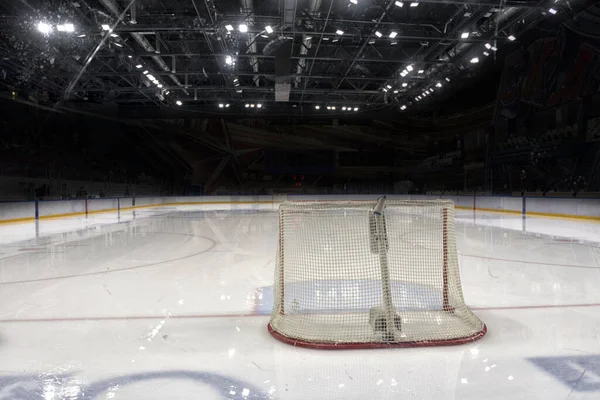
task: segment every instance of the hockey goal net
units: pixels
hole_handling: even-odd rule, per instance
[[[453,202],[444,200],[420,201],[386,200],[375,201],[311,201],[282,203],[279,212],[279,240],[276,263],[273,312],[268,329],[276,339],[298,346],[321,348],[363,348],[424,346],[458,344],[474,341],[485,334],[486,326],[465,306],[461,286],[455,236],[455,214]]]

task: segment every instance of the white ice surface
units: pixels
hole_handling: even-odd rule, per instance
[[[384,350],[324,351],[295,348],[274,340],[265,329],[269,318],[255,311],[255,289],[272,284],[277,235],[276,205],[247,206],[212,212],[193,206],[143,210],[0,226],[0,399],[292,399],[433,399],[438,400],[525,399],[600,399],[600,224],[487,213],[459,212],[457,216],[457,239],[465,300],[488,326],[488,336],[467,346]]]

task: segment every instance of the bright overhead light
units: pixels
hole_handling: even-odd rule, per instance
[[[250,106],[250,104],[245,104],[245,108],[249,108]]]
[[[225,61],[226,65],[232,65],[233,61],[232,57],[230,56],[226,56]]]
[[[398,33],[394,31],[393,31],[389,34],[389,38],[393,38],[392,39],[396,37]]]
[[[221,103],[217,106],[220,108],[224,108],[224,104],[222,103]]]
[[[399,90],[393,90],[395,91],[392,93],[397,94],[399,93]]]
[[[162,84],[158,84],[157,86],[158,88],[162,88],[164,86]]]
[[[350,0],[350,4],[351,3],[356,5],[358,2],[358,0]]]
[[[110,26],[107,24],[102,24],[101,26],[104,31],[108,31],[110,30]]]
[[[444,79],[448,82],[452,81],[447,77]]]
[[[486,43],[485,46],[487,49],[491,49],[492,47],[492,45],[488,43]]]
[[[387,88],[383,88],[383,91],[386,92],[389,90]]]
[[[513,35],[509,35],[511,36],[508,36],[508,40],[513,41],[517,40],[515,39],[517,38]]]
[[[359,110],[358,106],[357,108],[356,106],[354,109],[355,112]]]
[[[470,33],[468,32],[464,32],[461,34],[461,38],[463,39],[467,39],[469,37]]]
[[[440,82],[439,81],[436,85],[436,87],[439,87],[437,88],[442,87],[442,83]]]
[[[65,24],[60,25],[62,24],[57,25],[57,30],[60,32],[74,32],[75,29],[73,24],[71,23],[67,23]]]
[[[255,107],[255,104],[250,104],[250,107],[253,108]]]
[[[232,25],[229,24],[225,26],[226,30],[228,31],[232,31],[234,29]]]
[[[131,59],[134,57],[132,55],[128,55],[128,58]]]
[[[343,35],[344,33],[344,31],[339,29],[334,32],[338,35]]]
[[[399,7],[403,7],[403,2],[399,1],[397,1],[396,0],[395,5]]]
[[[405,110],[407,107],[404,105],[403,104],[400,108],[401,110]]]
[[[420,100],[420,97],[415,97],[415,100],[418,101]]]
[[[491,48],[492,51],[496,52],[498,50],[497,47],[493,46]]]
[[[228,103],[224,106],[227,108],[231,107],[230,106],[230,104]]]
[[[375,35],[379,38],[381,38],[383,35],[381,32],[377,31],[376,30]]]
[[[262,108],[262,104],[260,103],[258,103],[257,106],[257,108]]]
[[[423,70],[418,70],[418,74],[422,74],[426,71]]]
[[[153,75],[149,74],[147,75],[146,75],[149,80],[154,81],[155,79],[155,77]]]
[[[375,40],[371,40],[367,43],[370,44],[374,44],[375,42]]]
[[[557,10],[553,8],[550,8],[549,11],[549,13],[555,15],[557,12]]]
[[[391,45],[395,45],[399,42],[396,41],[393,41],[389,44]]]
[[[113,44],[119,47],[123,47],[123,45],[119,43],[116,42],[114,43]]]
[[[489,52],[485,51],[482,53],[486,56],[489,56],[491,54]]]
[[[176,103],[179,107],[180,106],[182,105],[182,102],[179,100],[177,100]]]
[[[414,70],[414,67],[411,65],[410,65],[406,67],[406,70],[410,72]]]
[[[238,28],[241,33],[245,33],[248,32],[248,26],[245,24],[240,24]]]
[[[403,71],[400,73],[401,77],[405,77],[407,74],[407,72]]]
[[[144,75],[148,74],[149,71],[148,70],[144,70],[143,73]]]
[[[336,107],[334,106],[330,107],[333,109],[331,110],[336,110]]]
[[[345,106],[341,108],[343,109],[341,110],[346,111],[346,107]]]
[[[475,57],[471,59],[470,62],[471,63],[475,64],[478,63],[479,63],[479,58],[477,57]]]
[[[408,85],[408,83],[404,82],[403,84],[402,82],[402,87],[407,87]]]
[[[114,33],[111,33],[110,36],[114,38],[118,37],[118,34]]]
[[[164,93],[167,95],[171,92],[168,90]]]
[[[315,107],[316,110],[319,110],[320,108],[319,104],[318,106],[317,104]]]
[[[82,38],[86,37],[86,34],[81,34],[77,35],[77,37]]]
[[[137,63],[136,68],[141,69],[143,66],[140,64],[138,64]]]
[[[417,2],[412,2],[410,5],[410,7],[416,7],[420,4]]]
[[[390,89],[393,87],[390,85],[385,86],[389,89]]]
[[[331,107],[329,106],[327,106],[327,110],[331,110]]]
[[[52,29],[53,29],[51,25],[48,24],[43,22],[39,22],[37,25],[37,27],[38,31],[44,34],[48,34],[51,33]]]
[[[266,26],[265,28],[266,32],[270,34],[274,32],[273,28],[270,26]]]
[[[234,82],[238,82],[239,81],[238,78],[234,78],[233,81]]]

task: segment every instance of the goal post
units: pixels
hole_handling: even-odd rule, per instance
[[[281,203],[279,211],[279,239],[276,259],[273,313],[268,327],[271,334],[281,341],[299,346],[327,349],[430,346],[467,343],[483,336],[486,331],[485,324],[468,309],[463,299],[456,247],[454,204],[448,200],[423,200],[417,201],[381,199],[377,201],[303,201]]]

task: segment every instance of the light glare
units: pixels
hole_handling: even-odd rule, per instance
[[[247,33],[248,31],[248,26],[245,24],[240,24],[239,27],[239,31],[242,33]]]
[[[38,31],[44,34],[48,34],[51,33],[52,29],[52,26],[48,24],[43,22],[39,22],[37,25],[37,27]]]
[[[274,30],[273,29],[271,26],[266,26],[265,28],[266,32],[270,34],[273,33]]]
[[[389,38],[393,39],[397,36],[397,32],[393,31],[389,34]]]

